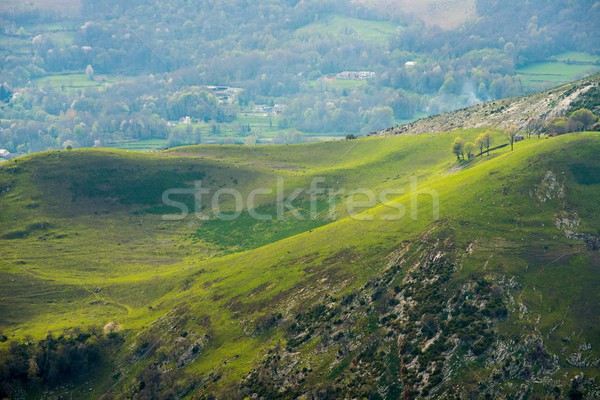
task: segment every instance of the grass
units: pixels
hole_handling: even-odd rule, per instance
[[[389,10],[390,14],[401,12],[407,14],[412,15],[430,25],[434,25],[446,29],[458,28],[467,21],[477,16],[477,8],[475,0],[469,0],[447,4],[438,0],[423,0],[419,1],[409,0],[365,0],[362,2],[378,9]]]
[[[571,61],[569,62],[586,63],[596,63],[600,62],[600,56],[594,55],[588,53],[578,52],[565,52],[550,58],[553,60],[564,62]]]
[[[93,80],[83,73],[67,73],[65,74],[49,75],[34,81],[35,84],[41,87],[52,87],[59,88],[67,92],[71,92],[90,87],[102,87],[108,83],[116,82],[118,78],[105,76],[96,76]]]
[[[389,38],[397,32],[398,25],[390,22],[382,21],[376,21],[360,19],[336,15],[325,17],[296,31],[296,37],[329,36],[333,36],[337,37],[342,36],[354,37],[369,43],[383,45],[387,45]]]
[[[225,221],[215,218],[202,223],[197,232],[197,237],[202,240],[216,245],[226,252],[233,252],[254,249],[319,227],[327,224],[327,203],[324,199],[315,205],[316,218],[311,218],[311,204],[307,201],[291,203],[299,214],[298,218],[286,209],[278,210],[275,205],[265,205],[258,207],[255,212],[265,217],[264,221],[257,219],[247,211],[242,212],[240,216],[230,221]],[[227,217],[235,216],[235,212],[223,213]],[[279,214],[284,218],[278,218]]]
[[[0,175],[1,198],[0,236],[16,232],[27,232],[12,239],[0,239],[0,305],[0,327],[11,340],[30,335],[43,338],[47,331],[116,321],[124,327],[130,347],[139,336],[157,329],[164,343],[172,343],[172,329],[158,329],[163,319],[185,304],[188,331],[210,335],[210,341],[199,357],[184,370],[197,377],[219,370],[222,379],[212,387],[218,388],[242,377],[282,336],[278,327],[259,335],[252,333],[252,322],[259,316],[276,311],[291,315],[328,294],[335,295],[361,287],[385,267],[388,255],[402,243],[414,241],[433,224],[433,198],[425,194],[418,196],[418,218],[411,218],[410,178],[417,177],[419,188],[435,190],[440,201],[440,220],[455,231],[457,255],[472,242],[475,249],[455,279],[480,271],[518,277],[522,298],[533,314],[543,316],[538,327],[544,336],[561,319],[565,324],[547,340],[551,349],[561,349],[561,338],[573,330],[581,333],[597,353],[600,324],[594,319],[600,303],[597,278],[591,277],[600,257],[577,241],[568,240],[554,226],[556,213],[564,207],[557,199],[542,204],[529,194],[549,169],[564,177],[567,207],[579,213],[584,229],[600,228],[597,222],[599,188],[593,173],[599,166],[595,154],[600,147],[600,136],[596,133],[566,135],[551,139],[532,139],[518,143],[513,153],[507,147],[458,168],[450,147],[455,135],[471,142],[482,130],[478,129],[434,135],[415,135],[287,146],[251,147],[229,146],[192,146],[154,154],[102,149],[49,152],[24,157],[4,163]],[[216,220],[204,221],[191,216],[181,221],[166,221],[152,209],[161,206],[161,193],[168,188],[189,188],[200,179],[212,193],[223,188],[236,188],[246,199],[253,188],[276,188],[278,177],[282,179],[287,195],[295,188],[308,188],[314,178],[322,178],[325,186],[348,191],[337,197],[335,221],[256,221],[245,214],[235,222]],[[365,208],[360,218],[345,218],[351,190],[367,187],[377,194],[390,189],[401,189],[387,198],[408,212],[401,220],[383,220],[391,209],[382,204]],[[259,211],[273,210],[274,195],[259,196]],[[530,321],[520,321],[518,325],[506,325],[507,335],[527,328]],[[334,355],[324,354],[317,359],[332,360]],[[192,206],[192,198],[180,199]],[[496,133],[497,144],[504,140]]]
[[[155,151],[163,149],[167,146],[167,141],[159,139],[149,139],[145,140],[126,141],[115,143],[108,143],[106,147],[124,150],[139,151],[147,152],[148,151]]]
[[[550,61],[528,65],[517,69],[517,73],[521,75],[522,82],[527,86],[534,88],[555,86],[558,84],[570,82],[587,75],[600,71],[600,67],[587,64],[570,64],[565,61],[572,60],[579,62],[585,62],[581,60],[588,60],[592,57],[583,53],[564,53],[550,59],[555,61]]]
[[[185,129],[189,126],[193,129],[200,131],[202,144],[245,144],[248,136],[254,136],[259,144],[271,144],[285,137],[285,135],[299,135],[302,140],[311,141],[319,141],[337,139],[345,137],[347,133],[334,132],[312,133],[299,131],[293,128],[283,128],[278,126],[282,117],[266,113],[241,112],[236,121],[229,123],[219,123],[217,133],[213,131],[213,123],[198,122],[191,125],[181,125],[175,129]],[[243,127],[250,126],[250,132],[243,131]],[[200,144],[198,143],[187,143],[190,144]]]

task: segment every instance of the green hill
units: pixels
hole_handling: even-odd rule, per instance
[[[150,154],[110,150],[80,150],[40,153],[3,163],[0,172],[0,327],[6,340],[2,346],[2,392],[13,397],[26,393],[32,398],[45,396],[84,398],[242,398],[326,398],[515,397],[524,393],[532,398],[578,395],[597,396],[600,353],[599,197],[600,189],[599,133],[583,133],[519,142],[512,153],[507,146],[470,162],[457,162],[450,150],[455,135],[472,142],[482,128],[447,134],[385,137],[292,146],[254,147],[191,147]],[[233,188],[245,202],[258,187],[255,210],[274,219],[258,221],[246,209],[233,221],[215,218],[209,211],[218,208],[228,216],[234,212]],[[163,203],[164,191],[183,188],[168,198],[186,205],[192,214],[180,220],[162,218],[181,211]],[[189,192],[199,180],[210,193],[199,210]],[[278,184],[285,189],[285,199],[303,189],[288,207],[281,207],[276,194]],[[313,198],[308,190],[317,178],[320,186],[334,191]],[[370,192],[377,198],[370,204],[353,204],[366,201]],[[502,134],[496,131],[496,144],[503,144]],[[209,199],[221,189],[215,205]],[[305,219],[294,216],[291,204]],[[57,384],[56,376],[69,376]]]

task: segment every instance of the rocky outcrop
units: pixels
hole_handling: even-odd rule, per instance
[[[530,96],[486,102],[471,108],[463,109],[452,113],[444,114],[420,120],[406,125],[380,132],[380,136],[404,134],[440,133],[460,129],[466,129],[487,127],[498,128],[505,128],[511,125],[515,125],[525,131],[530,120],[544,120],[548,118],[565,115],[570,109],[571,105],[581,99],[589,91],[593,88],[597,88],[600,84],[600,75],[595,75],[589,78]]]

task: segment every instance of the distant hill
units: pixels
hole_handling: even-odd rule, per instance
[[[544,119],[565,115],[575,103],[595,110],[600,102],[598,96],[600,85],[600,73],[590,77],[540,93],[532,95],[487,102],[473,107],[416,121],[416,122],[382,132],[382,135],[407,133],[414,134],[450,131],[456,129],[465,129],[478,128],[487,126],[503,128],[513,124],[524,130],[530,119]]]

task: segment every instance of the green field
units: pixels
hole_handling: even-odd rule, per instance
[[[119,78],[105,75],[96,75],[93,80],[84,74],[82,73],[73,73],[69,74],[50,75],[36,80],[33,83],[40,87],[52,87],[60,89],[66,92],[72,92],[91,87],[101,88],[108,84],[116,82]]]
[[[150,151],[155,151],[163,149],[167,146],[167,141],[159,139],[150,139],[146,140],[128,141],[116,143],[111,143],[107,144],[107,147],[112,148],[124,150],[141,151],[145,152]]]
[[[296,31],[296,38],[327,36],[347,36],[354,37],[367,42],[376,44],[387,45],[389,38],[398,31],[398,25],[393,23],[382,21],[372,21],[335,15],[325,17]]]
[[[347,133],[331,132],[312,133],[299,131],[293,128],[287,128],[279,127],[280,116],[267,113],[241,112],[236,120],[232,122],[215,124],[211,122],[208,123],[200,122],[189,125],[180,125],[174,128],[183,131],[190,129],[200,132],[202,144],[246,144],[247,138],[250,136],[255,138],[257,144],[271,144],[282,141],[287,136],[299,137],[301,142],[306,141],[320,141],[344,138]],[[213,126],[218,126],[218,132],[213,131]],[[250,132],[245,131],[249,125],[250,127]],[[200,144],[196,142],[187,144]]]
[[[582,53],[570,52],[572,53],[564,53],[551,58],[550,61],[530,65],[518,68],[517,73],[519,74],[524,85],[531,88],[545,88],[573,81],[588,75],[600,71],[600,66],[593,65],[590,63],[597,61],[597,57]],[[566,61],[573,61],[577,62],[575,65]]]
[[[0,33],[0,38],[3,48],[10,49],[12,55],[29,55],[32,50],[32,39],[38,35],[42,35],[48,37],[58,46],[66,47],[73,44],[75,33],[80,25],[78,20],[67,21],[48,23],[24,24],[23,26],[14,26],[12,31],[5,32],[13,34],[8,34]],[[25,32],[21,35],[15,35],[15,31],[22,27]],[[0,12],[2,7],[0,4]]]
[[[599,253],[588,251],[582,243],[565,238],[555,225],[556,215],[564,210],[576,211],[580,218],[579,232],[598,233],[598,182],[580,179],[599,169],[596,153],[600,147],[600,136],[596,133],[566,135],[555,139],[533,139],[518,143],[513,153],[506,147],[469,163],[458,163],[449,150],[455,135],[471,142],[483,129],[479,129],[444,134],[374,138],[292,146],[245,147],[239,146],[202,146],[173,149],[162,153],[138,153],[115,150],[79,150],[41,153],[4,163],[0,178],[0,187],[11,189],[0,197],[1,294],[0,328],[9,339],[36,338],[71,327],[102,326],[113,320],[122,326],[127,345],[115,357],[120,373],[117,382],[97,376],[90,393],[73,397],[98,396],[114,385],[132,385],[140,371],[158,361],[154,353],[140,359],[131,354],[146,339],[170,353],[180,354],[176,343],[202,342],[202,352],[177,373],[185,382],[201,379],[218,371],[219,379],[201,390],[211,393],[229,387],[258,365],[263,355],[288,335],[285,326],[326,295],[341,298],[380,276],[397,250],[407,245],[418,255],[435,242],[431,233],[439,230],[442,240],[453,240],[447,255],[461,266],[453,276],[453,285],[465,285],[473,274],[494,280],[506,275],[520,284],[509,293],[530,310],[522,319],[515,309],[506,323],[497,326],[504,336],[529,335],[534,324],[540,330],[547,352],[570,354],[584,341],[592,344],[592,355],[598,356],[600,325],[592,316],[600,312],[599,280],[590,268],[600,265]],[[207,221],[192,215],[182,221],[167,221],[161,217],[178,211],[161,203],[163,190],[190,187],[199,180],[213,193],[222,188],[234,188],[245,197],[256,188],[274,189],[281,177],[288,194],[295,188],[308,188],[314,178],[322,178],[325,186],[348,190],[334,199],[335,217],[295,225],[290,214],[276,224],[260,223],[246,216],[232,222],[211,218]],[[325,337],[318,333],[299,348],[303,362],[312,365],[315,381],[326,379],[317,372],[331,370],[339,345],[312,352]],[[367,188],[377,194],[399,188],[386,204],[358,208],[363,213],[350,219],[351,190]],[[558,175],[567,197],[540,203],[535,192],[549,170]],[[440,201],[440,221],[433,220],[434,197],[421,195],[417,209],[411,209],[410,181],[417,177],[419,189],[434,190]],[[352,334],[377,338],[384,328],[357,314]],[[257,197],[261,213],[274,209],[274,193]],[[275,313],[282,313],[283,325],[255,325]],[[402,220],[389,220],[392,203],[407,211]],[[304,214],[309,206],[305,193],[295,203]],[[223,197],[221,208],[231,213],[232,199]],[[580,338],[567,343],[560,339],[580,331]],[[177,199],[192,208],[192,199],[181,195]],[[351,373],[350,369],[339,367],[334,377]],[[584,368],[586,376],[598,376],[595,368]],[[561,356],[562,374],[572,371]],[[168,358],[163,367],[176,367],[176,360]],[[504,142],[502,134],[495,133],[497,145]]]
[[[562,62],[569,61],[583,63],[596,63],[600,62],[600,56],[588,54],[589,53],[575,52],[565,52],[550,58],[554,60]]]

